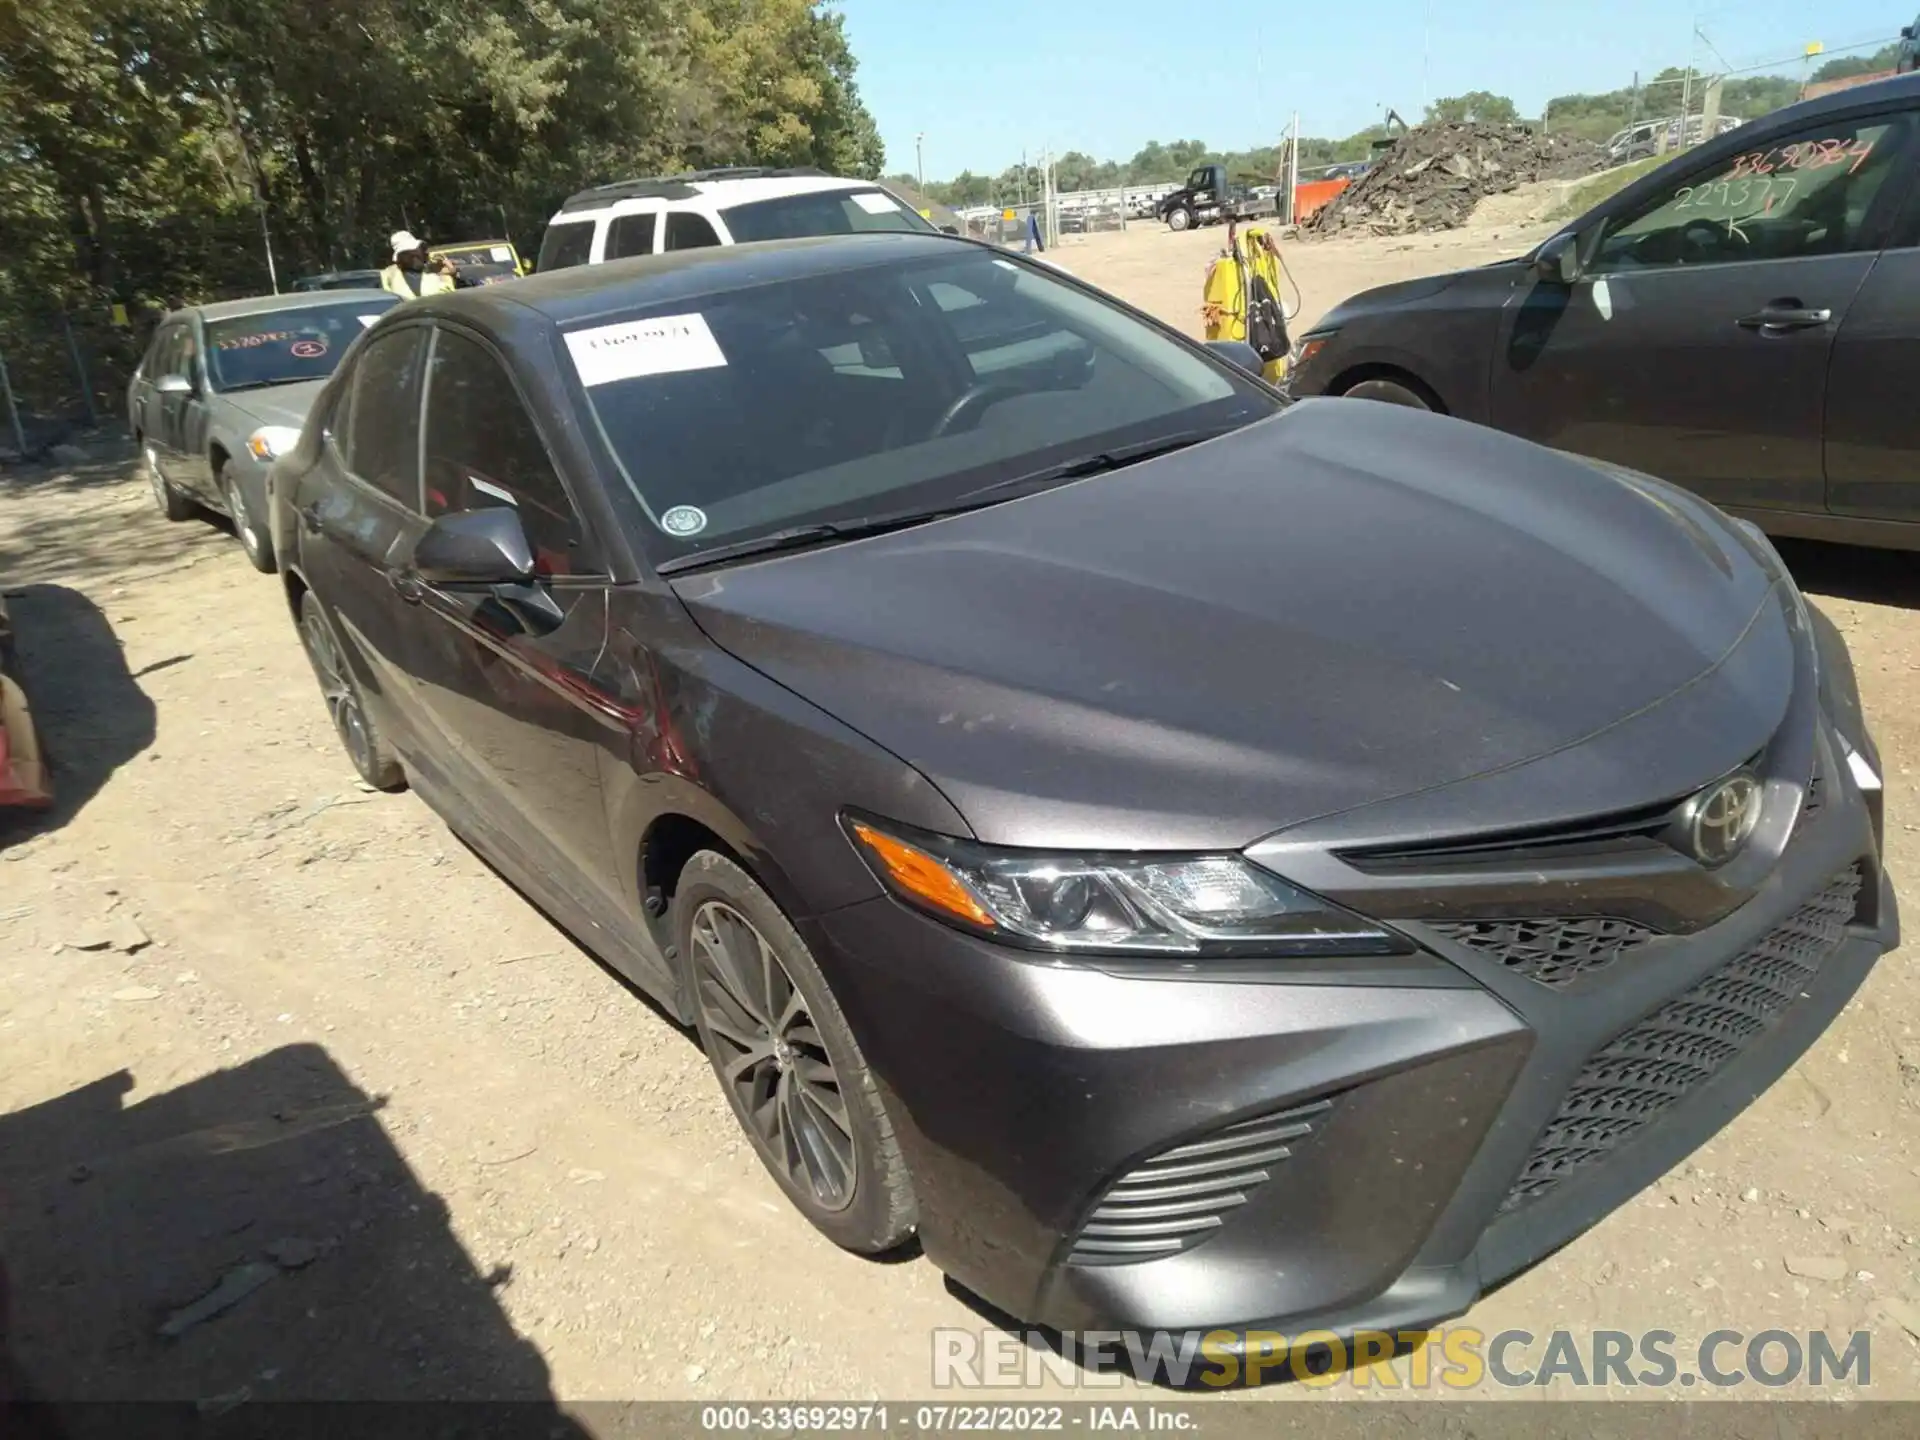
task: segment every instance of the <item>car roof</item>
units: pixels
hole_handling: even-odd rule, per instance
[[[351,302],[356,299],[392,298],[386,290],[342,288],[329,290],[249,297],[189,307],[170,316],[169,320],[196,312],[206,321],[216,321]]]
[[[407,313],[463,319],[493,333],[517,328],[529,310],[558,325],[678,301],[690,301],[754,285],[864,269],[899,261],[955,255],[958,246],[1001,254],[997,249],[935,231],[899,231],[813,237],[731,246],[708,246],[563,269],[534,275],[505,286],[479,287],[412,302]]]
[[[659,181],[621,182],[569,198],[553,221],[588,219],[604,214],[699,198],[709,199],[728,206],[804,194],[878,188],[876,182],[852,178],[821,175],[772,174],[768,175],[709,179],[672,177]]]

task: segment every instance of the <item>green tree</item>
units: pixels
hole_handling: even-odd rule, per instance
[[[1520,117],[1513,101],[1506,96],[1478,90],[1458,96],[1442,98],[1427,105],[1424,119],[1428,123],[1472,123],[1505,125],[1518,123]]]
[[[136,308],[266,290],[268,239],[282,280],[306,270],[383,262],[386,233],[403,226],[437,240],[509,235],[531,247],[558,201],[575,188],[628,175],[728,163],[810,164],[863,178],[879,174],[884,148],[854,81],[855,62],[838,10],[815,0],[465,0],[453,7],[389,0],[0,0],[0,225],[8,261],[0,270],[0,343],[32,403],[43,356],[51,374],[65,364],[58,314],[100,318],[106,348],[131,351],[132,336],[111,342],[103,317],[115,301]]]

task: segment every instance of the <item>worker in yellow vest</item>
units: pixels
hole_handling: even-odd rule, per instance
[[[451,292],[457,285],[453,264],[443,256],[438,262],[430,262],[425,243],[403,229],[389,237],[393,260],[381,273],[381,288],[405,298],[415,298]]]

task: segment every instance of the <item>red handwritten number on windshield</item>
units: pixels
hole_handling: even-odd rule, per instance
[[[1731,180],[1752,176],[1764,176],[1783,171],[1789,172],[1826,169],[1852,161],[1846,173],[1855,173],[1872,153],[1877,140],[1837,136],[1821,140],[1798,142],[1772,150],[1749,152],[1737,157],[1724,179]]]

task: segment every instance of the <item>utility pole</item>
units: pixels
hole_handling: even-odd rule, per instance
[[[1423,56],[1422,79],[1422,120],[1426,119],[1426,111],[1430,101],[1430,46],[1431,24],[1431,0],[1425,0],[1423,7]]]
[[[1691,107],[1691,84],[1695,58],[1697,54],[1699,31],[1699,18],[1696,13],[1693,20],[1692,36],[1690,40],[1689,62],[1683,80],[1682,102],[1676,148],[1683,151],[1687,146],[1688,119]]]
[[[925,185],[923,152],[924,132],[916,133],[915,141],[916,145],[916,173],[918,186],[924,192]]]

